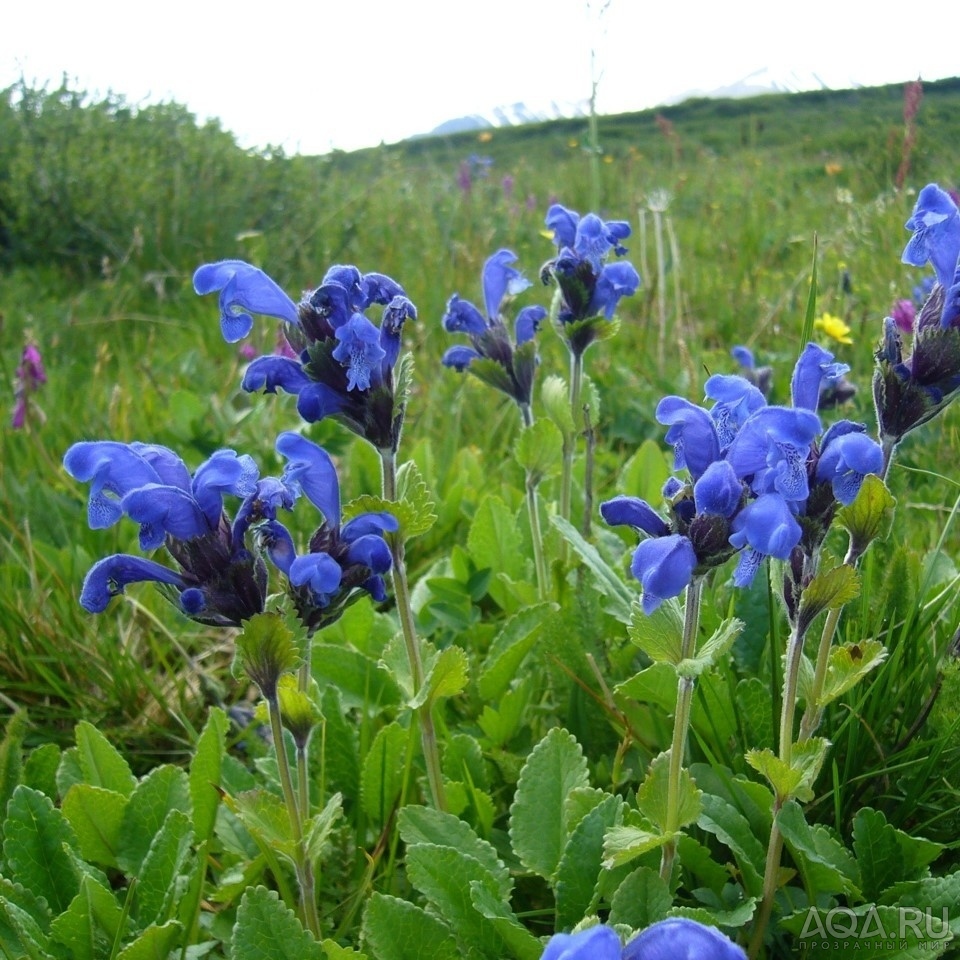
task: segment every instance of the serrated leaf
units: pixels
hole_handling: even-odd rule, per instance
[[[66,911],[54,919],[50,926],[50,934],[53,939],[67,948],[72,960],[96,960],[109,955],[111,946],[116,940],[123,918],[123,911],[111,890],[89,876],[83,876],[79,891]]]
[[[499,883],[479,861],[458,849],[426,843],[420,843],[407,850],[406,861],[407,872],[412,885],[425,896],[456,933],[462,944],[468,947],[468,956],[478,955],[501,956],[503,951],[503,943],[494,926],[474,907],[470,884],[475,881],[488,890],[492,897],[498,898]]]
[[[601,556],[594,546],[584,539],[571,523],[558,515],[552,515],[549,520],[575,551],[594,576],[596,587],[608,601],[606,611],[621,622],[627,624],[631,622],[632,610],[637,594],[627,586],[620,577]]]
[[[22,955],[26,944],[32,943],[35,955],[45,947],[51,922],[51,911],[46,901],[27,888],[4,877],[0,877],[0,957],[18,957]]]
[[[168,764],[155,768],[141,780],[128,800],[124,815],[116,861],[124,872],[134,875],[138,872],[152,840],[163,824],[170,810],[190,811],[189,784],[187,774],[183,770]]]
[[[802,771],[791,766],[769,749],[755,750],[746,751],[745,760],[749,765],[767,779],[779,798],[783,799],[794,795],[794,791],[800,783],[802,778]]]
[[[408,732],[396,722],[392,722],[379,730],[363,762],[361,774],[361,802],[366,815],[379,824],[385,824],[402,788],[407,747]]]
[[[403,841],[408,848],[420,843],[424,843],[455,848],[477,860],[497,883],[498,895],[507,900],[513,887],[509,871],[492,845],[478,836],[466,822],[451,814],[418,805],[407,805],[400,810],[397,821],[398,830]]]
[[[781,801],[794,797],[804,802],[809,802],[813,797],[813,785],[822,767],[830,743],[822,738],[811,738],[794,744],[789,765],[769,750],[749,750],[744,757],[751,766],[766,777]]]
[[[518,960],[540,960],[544,945],[523,926],[510,909],[505,901],[494,896],[487,886],[475,880],[470,883],[471,902],[480,915],[490,922],[494,930],[500,937],[510,955]]]
[[[887,656],[887,650],[879,640],[868,639],[857,643],[849,643],[833,647],[830,652],[827,671],[822,692],[816,704],[821,707],[827,705],[851,688],[865,675],[883,662]]]
[[[829,609],[838,609],[858,596],[860,587],[859,578],[853,567],[847,564],[841,564],[831,570],[818,575],[802,590],[797,629],[803,634],[819,613]]]
[[[411,706],[415,709],[425,703],[433,703],[439,699],[459,695],[465,688],[468,681],[469,659],[464,649],[454,644],[441,651],[429,668],[420,691],[413,699]]]
[[[367,901],[362,922],[362,937],[372,948],[377,960],[460,960],[461,952],[456,938],[446,923],[409,901],[375,892]]]
[[[117,960],[167,960],[168,956],[177,944],[182,934],[182,925],[176,921],[172,920],[161,926],[152,926],[147,928],[131,943],[117,954]]]
[[[608,922],[612,925],[624,925],[636,930],[643,929],[666,917],[672,904],[672,898],[669,888],[656,871],[649,867],[641,866],[624,878],[612,897]]]
[[[259,788],[243,792],[235,796],[225,795],[223,800],[227,806],[238,818],[245,828],[265,846],[271,848],[293,862],[296,845],[294,840],[288,811],[282,798],[266,789]]]
[[[0,842],[2,842],[3,832],[2,820],[6,810],[7,804],[15,789],[21,783],[23,741],[29,726],[27,714],[24,709],[16,709],[7,721],[2,741],[0,741]]]
[[[744,742],[765,745],[774,743],[774,723],[772,713],[772,701],[769,686],[754,675],[738,682],[735,695],[738,716],[744,728]]]
[[[78,843],[75,834],[61,811],[55,808],[49,797],[21,784],[14,791],[8,804],[3,849],[6,868],[20,883],[45,900],[54,913],[61,913],[67,908],[79,890],[80,875],[66,847],[76,850]]]
[[[186,863],[193,837],[192,825],[187,815],[178,810],[171,810],[157,833],[152,840],[139,872],[135,903],[135,913],[140,926],[159,923],[169,919],[176,880]]]
[[[332,939],[328,938],[321,941],[323,947],[326,960],[367,960],[367,955],[357,950],[342,946]]]
[[[307,820],[304,826],[304,844],[308,858],[314,863],[318,863],[325,853],[328,846],[330,836],[337,822],[343,814],[343,799],[341,794],[335,793],[329,799],[322,810]]]
[[[685,917],[708,926],[738,928],[745,926],[753,917],[756,910],[757,898],[750,897],[740,902],[731,910],[709,910],[704,908],[677,906],[670,909],[669,916]]]
[[[708,639],[697,650],[695,656],[681,661],[677,666],[678,675],[682,677],[695,678],[718,663],[728,652],[743,628],[743,622],[733,617],[722,622]]]
[[[410,517],[398,518],[401,522],[400,531],[405,540],[427,532],[436,521],[435,503],[415,462],[411,460],[406,462],[399,467],[397,473],[397,498],[410,512]]]
[[[540,392],[542,404],[547,415],[558,428],[563,436],[571,437],[575,428],[569,398],[569,393],[566,381],[557,375],[550,375],[543,379]]]
[[[604,853],[603,868],[612,869],[630,862],[645,853],[661,846],[673,836],[663,833],[648,823],[647,827],[627,824],[610,828],[604,836]]]
[[[507,620],[490,645],[478,681],[478,691],[484,700],[495,701],[507,688],[516,675],[520,664],[539,638],[539,632],[547,616],[559,608],[553,603],[540,603],[525,608]]]
[[[226,734],[229,724],[225,711],[215,706],[210,712],[196,745],[189,769],[189,788],[193,811],[193,827],[198,843],[208,840],[212,833],[220,800],[218,789],[220,785],[222,760],[225,752]]]
[[[127,797],[111,790],[85,783],[72,785],[64,798],[61,809],[76,834],[81,854],[88,861],[111,867],[117,867],[116,855],[123,825],[123,817],[128,801]]]
[[[839,509],[836,514],[836,522],[847,531],[850,537],[850,553],[852,561],[860,557],[866,550],[874,539],[884,540],[889,534],[895,513],[896,501],[884,483],[878,476],[871,474],[865,477],[858,493],[852,503]]]
[[[766,855],[765,847],[754,833],[747,818],[729,801],[706,791],[701,797],[702,811],[697,821],[699,827],[715,836],[730,849],[736,861],[747,893],[752,896],[761,896],[763,889],[763,877]]]
[[[126,760],[97,728],[84,720],[76,725],[75,734],[77,749],[77,757],[86,783],[129,797],[135,788],[136,780]]]
[[[806,884],[821,894],[845,894],[859,897],[860,878],[856,862],[850,852],[821,825],[808,826],[799,804],[791,800],[784,804],[777,817],[777,823],[786,845],[798,866]]]
[[[44,743],[33,749],[25,760],[22,770],[22,782],[48,796],[52,800],[56,801],[58,795],[57,791],[56,774],[60,763],[61,753],[60,749],[55,743]],[[0,813],[6,809],[6,803],[0,809]]]
[[[549,419],[541,418],[521,432],[514,446],[514,457],[534,485],[538,485],[542,480],[557,473],[562,461],[563,437],[558,427]]]
[[[469,552],[478,568],[489,568],[496,574],[504,573],[515,581],[523,577],[524,569],[524,559],[521,534],[513,511],[498,496],[486,495],[478,507],[468,534],[467,544]]]
[[[579,744],[566,730],[555,726],[534,748],[523,766],[510,812],[509,832],[514,850],[524,866],[548,880],[554,876],[567,840],[567,814],[565,801],[571,790],[588,785],[587,761]]]
[[[235,675],[245,675],[257,684],[266,699],[275,699],[277,684],[281,675],[297,668],[301,662],[301,652],[300,641],[281,614],[272,611],[256,614],[244,622],[241,630],[235,639],[235,658],[233,670]]]
[[[231,938],[231,960],[324,960],[324,949],[302,925],[293,911],[281,902],[277,893],[262,886],[247,889],[241,900]]]
[[[661,831],[666,831],[669,817],[668,801],[671,751],[667,750],[658,755],[651,763],[643,783],[637,791],[637,807],[644,818],[659,827]],[[677,829],[695,821],[700,814],[702,792],[697,787],[689,771],[682,768],[677,802],[676,823]]]
[[[556,901],[556,925],[560,930],[572,927],[593,910],[595,905],[595,894],[604,854],[604,839],[606,831],[620,823],[623,800],[615,795],[607,795],[600,804],[594,807],[579,821],[572,831],[565,847],[556,871],[555,893]]]
[[[645,614],[638,603],[633,603],[628,632],[631,641],[645,653],[654,663],[667,663],[675,665],[681,660],[684,614],[678,601],[672,598],[665,601],[650,615]]]

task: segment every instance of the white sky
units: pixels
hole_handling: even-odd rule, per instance
[[[0,89],[20,79],[56,87],[65,72],[72,86],[99,95],[113,90],[133,104],[177,100],[203,120],[217,116],[245,147],[279,145],[289,152],[317,153],[392,142],[430,130],[446,120],[518,102],[541,109],[552,101],[574,103],[590,97],[592,50],[597,55],[599,112],[614,113],[651,107],[689,91],[717,89],[766,68],[777,76],[819,77],[830,87],[847,87],[960,75],[954,7],[950,0],[930,0],[909,10],[900,4],[851,0],[608,0],[547,0],[234,0],[230,3],[176,0],[146,3],[135,0],[16,0],[5,5],[0,22]]]

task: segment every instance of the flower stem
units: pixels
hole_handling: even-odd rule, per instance
[[[665,833],[674,835],[678,828],[681,785],[685,747],[688,731],[695,681],[692,677],[680,676],[678,680],[678,690],[670,755]],[[690,658],[695,651],[699,619],[702,588],[702,578],[697,577],[691,581],[686,590],[684,623],[680,654],[681,660]],[[671,836],[662,847],[660,877],[669,884],[677,849],[676,838]]]
[[[424,682],[424,672],[406,572],[404,546],[399,536],[388,535],[387,539],[391,550],[394,595],[407,654],[413,688],[414,697],[420,692]],[[433,805],[439,810],[446,810],[437,740],[431,712],[431,705],[428,700],[415,711],[420,726],[421,740]],[[396,460],[393,451],[381,449],[382,481],[383,498],[388,501],[397,500],[397,485]]]
[[[571,352],[569,395],[570,406],[574,428],[571,437],[564,439],[560,505],[559,512],[564,519],[569,520],[571,507],[572,480],[573,460],[579,434],[583,420],[583,414],[580,408],[583,371],[583,360],[582,353]]]
[[[549,592],[549,576],[544,554],[543,539],[538,507],[537,487],[538,483],[528,470],[526,477],[526,499],[538,586],[538,595],[542,601],[548,598]],[[533,426],[534,418],[529,404],[522,404],[520,407],[524,428]]]

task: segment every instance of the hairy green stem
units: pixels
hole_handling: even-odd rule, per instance
[[[528,470],[526,477],[526,501],[531,532],[531,536],[538,586],[538,595],[541,600],[545,600],[549,595],[549,576],[544,553],[543,538],[539,515],[537,489],[538,483]],[[533,426],[534,420],[530,404],[521,404],[520,408],[524,429]]]
[[[580,409],[583,372],[583,360],[582,353],[571,353],[569,400],[574,428],[571,437],[564,439],[560,503],[559,508],[560,516],[566,520],[570,520],[572,485],[573,460],[577,444],[577,440],[583,420],[582,410]]]
[[[680,676],[678,680],[677,701],[670,755],[665,833],[673,834],[678,830],[681,784],[685,747],[688,731],[695,681],[692,677]],[[702,589],[702,578],[692,579],[686,590],[683,631],[680,655],[682,661],[689,658],[695,653]],[[675,837],[670,837],[662,847],[660,875],[664,882],[669,883],[676,854],[677,842]]]
[[[406,572],[404,545],[398,536],[387,536],[392,558],[392,575],[394,594],[410,669],[414,695],[419,694],[424,682],[424,672]],[[437,810],[446,809],[437,739],[431,712],[431,704],[427,701],[416,710],[416,715],[420,728],[422,746],[432,801]],[[390,450],[380,450],[382,470],[382,488],[384,500],[391,501],[397,500],[397,479],[395,454]]]
[[[780,806],[779,801],[774,803],[773,820],[766,858],[762,899],[760,909],[754,925],[748,948],[748,960],[755,960],[762,948],[765,932],[771,915],[776,892],[783,846],[783,838],[779,830],[776,819]]]

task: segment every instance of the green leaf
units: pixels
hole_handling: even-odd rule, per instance
[[[175,890],[175,883],[186,862],[193,839],[191,822],[187,815],[178,810],[170,810],[161,828],[153,838],[138,874],[139,882],[136,889],[135,914],[141,927],[162,922],[169,919]]]
[[[426,897],[457,934],[462,944],[469,947],[467,956],[481,955],[500,956],[504,950],[502,940],[491,922],[482,916],[474,907],[470,887],[474,880],[488,890],[492,897],[499,898],[500,883],[478,860],[458,849],[426,843],[419,843],[407,850],[406,861],[407,872],[412,885]]]
[[[616,489],[626,491],[652,505],[658,505],[662,500],[662,488],[671,473],[667,458],[663,450],[657,442],[649,438],[644,441],[630,458],[624,464],[619,473]]]
[[[799,868],[806,885],[820,894],[842,894],[860,897],[860,879],[856,861],[842,843],[835,839],[823,825],[808,826],[801,808],[796,802],[791,800],[784,805],[777,816],[777,823],[786,845]]]
[[[46,901],[55,914],[65,911],[79,890],[80,874],[67,848],[77,850],[77,838],[62,812],[55,808],[49,797],[21,784],[14,791],[8,804],[3,849],[6,868],[21,884]]]
[[[189,784],[187,774],[179,768],[167,764],[155,768],[142,779],[129,799],[125,808],[116,862],[127,874],[137,874],[154,836],[158,833],[171,809],[188,811],[190,807]]]
[[[563,437],[558,427],[549,419],[541,418],[521,432],[514,446],[514,456],[518,463],[525,471],[532,484],[537,485],[544,479],[557,473],[562,461]]]
[[[524,571],[524,553],[522,549],[522,538],[514,512],[497,496],[487,494],[481,502],[476,512],[468,534],[467,548],[478,568],[489,568],[496,574],[503,573],[515,580],[522,578]]]
[[[643,783],[637,792],[637,807],[644,818],[660,828],[661,832],[666,832],[669,813],[668,808],[670,749],[658,755],[651,763]],[[678,829],[696,820],[700,813],[702,792],[697,787],[689,771],[681,768],[680,789],[677,802],[676,826]]]
[[[22,770],[22,783],[43,793],[55,801],[58,796],[56,778],[57,770],[60,764],[61,754],[60,748],[55,743],[45,743],[32,750],[24,762]],[[6,803],[0,809],[0,813],[6,809]]]
[[[550,521],[575,551],[594,576],[597,588],[608,601],[606,611],[621,622],[627,624],[631,623],[632,611],[636,598],[636,593],[627,586],[616,572],[605,561],[594,546],[584,539],[571,523],[558,515],[551,515]]]
[[[665,663],[676,665],[681,659],[684,617],[680,603],[675,599],[667,599],[650,615],[645,614],[638,603],[633,603],[630,623],[628,627],[628,635],[633,643],[637,646],[655,663]]]
[[[428,702],[432,705],[436,700],[458,695],[464,690],[468,682],[469,660],[466,652],[462,647],[451,645],[440,652],[429,666],[420,691],[409,704],[415,709]]]
[[[212,834],[219,802],[219,792],[222,760],[225,752],[226,734],[229,724],[225,711],[215,706],[210,712],[206,723],[197,742],[189,769],[189,788],[193,810],[193,828],[198,844],[208,839]]]
[[[525,608],[507,620],[490,645],[478,681],[478,690],[483,700],[494,701],[506,690],[517,674],[520,664],[539,638],[539,632],[548,614],[559,609],[555,603],[540,603]]]
[[[341,794],[335,793],[329,799],[322,810],[307,820],[304,826],[304,842],[308,858],[314,863],[318,863],[327,852],[330,836],[337,822],[343,814],[343,798]]]
[[[883,662],[887,656],[887,650],[880,641],[872,638],[856,643],[849,643],[833,647],[830,652],[827,671],[822,692],[816,704],[821,707],[829,704],[855,685],[865,675]]]
[[[762,896],[766,852],[765,847],[753,832],[747,818],[729,801],[712,793],[706,792],[701,797],[702,811],[697,822],[700,828],[713,835],[728,847],[733,854],[743,880],[744,887],[750,896]]]
[[[76,727],[75,734],[77,749],[77,757],[86,783],[129,797],[136,787],[136,781],[127,762],[98,729],[86,721],[82,721]]]
[[[475,880],[470,883],[471,902],[480,915],[490,922],[494,930],[501,938],[509,955],[519,960],[540,960],[543,949],[542,943],[520,923],[505,901],[492,894],[488,887]]]
[[[407,746],[408,732],[396,722],[392,722],[379,730],[364,760],[361,775],[361,802],[366,815],[379,824],[385,824],[394,805],[399,798],[403,783]]]
[[[46,900],[37,896],[33,891],[4,877],[0,877],[0,956],[16,958],[25,955],[40,957],[46,951],[47,937],[51,924],[51,912]]]
[[[328,938],[321,941],[326,960],[367,960],[367,955],[351,948],[342,946],[332,939]]]
[[[548,880],[553,878],[567,840],[567,817],[565,799],[574,788],[588,786],[587,761],[578,742],[564,729],[555,727],[540,741],[527,758],[520,775],[514,800],[511,806],[509,832],[514,850],[524,866]]]
[[[847,564],[842,564],[829,571],[816,575],[802,591],[797,628],[802,634],[819,614],[828,609],[838,609],[859,595],[859,578],[853,567]]]
[[[693,678],[700,676],[703,672],[711,668],[725,656],[742,630],[744,625],[739,619],[731,618],[722,622],[708,639],[699,647],[694,657],[685,659],[678,664],[677,671],[679,676]]]
[[[593,807],[575,826],[563,851],[556,873],[555,891],[556,901],[556,925],[560,930],[572,927],[595,909],[595,894],[604,854],[604,838],[606,831],[620,823],[623,800],[615,795],[607,795],[598,805]]]
[[[566,381],[561,376],[551,375],[543,379],[540,392],[542,404],[547,416],[558,428],[563,436],[571,438],[575,429],[569,398],[569,393]]]
[[[760,762],[775,775],[783,778],[785,782],[796,780],[787,792],[780,792],[778,785],[768,778],[781,800],[793,796],[806,803],[813,799],[813,786],[825,760],[830,743],[823,738],[810,738],[794,744],[789,768],[791,776],[784,775],[786,768],[782,761],[775,757],[776,763],[770,763],[769,759],[761,759]],[[764,769],[754,765],[753,756],[769,754],[770,751],[749,751],[746,760],[760,772],[766,774]]]
[[[735,694],[737,713],[743,727],[745,743],[767,745],[774,743],[774,725],[772,711],[772,703],[769,686],[754,675],[738,682]]]
[[[14,791],[21,781],[23,741],[29,726],[26,710],[18,709],[7,720],[2,741],[0,741],[0,843],[2,843],[3,833],[2,819]]]
[[[281,902],[277,893],[262,886],[257,886],[248,889],[244,894],[237,910],[237,917],[231,937],[231,960],[324,960],[324,949],[302,925],[293,911]]]
[[[361,652],[334,644],[314,643],[312,649],[313,676],[322,689],[334,686],[342,697],[344,706],[376,713],[385,706],[400,703],[400,690],[390,674],[379,667],[378,662]]]
[[[117,902],[113,892],[90,876],[83,876],[79,891],[66,911],[54,919],[50,927],[51,937],[67,948],[72,960],[98,960],[102,957],[109,956],[112,944],[116,941],[124,916],[122,908]]]
[[[613,827],[606,832],[604,839],[604,855],[603,866],[607,869],[612,869],[630,862],[645,853],[663,845],[670,837],[648,823],[646,825],[628,824]]]
[[[375,892],[368,900],[363,914],[362,933],[364,941],[370,945],[377,960],[460,960],[461,952],[456,938],[445,923],[409,901]]]
[[[296,844],[293,838],[289,815],[284,800],[276,794],[262,788],[242,792],[234,797],[225,794],[224,801],[228,808],[238,817],[245,828],[265,846],[284,856],[293,863]]]
[[[675,669],[671,664],[660,663],[651,665],[615,687],[615,695],[642,703],[649,703],[669,713],[673,712],[676,706],[677,690],[677,679]]]
[[[849,505],[841,507],[836,514],[836,521],[850,536],[849,558],[852,563],[863,554],[874,539],[884,540],[889,534],[895,513],[896,501],[882,480],[877,475],[869,474],[864,479],[856,498]]]
[[[411,460],[404,463],[397,469],[397,493],[399,501],[405,510],[403,516],[397,516],[400,523],[400,535],[406,540],[424,533],[431,529],[436,520],[435,505],[424,480],[415,462]]]
[[[452,847],[477,860],[497,883],[498,895],[504,899],[508,899],[512,888],[510,874],[493,845],[478,837],[466,822],[448,813],[417,805],[406,805],[398,813],[397,825],[401,838],[408,848],[421,843]]]
[[[802,776],[802,771],[785,762],[770,749],[754,750],[746,751],[745,759],[748,764],[764,776],[773,788],[778,798],[783,799],[793,796],[795,789],[799,786]]]
[[[128,801],[127,797],[114,791],[85,783],[72,785],[64,798],[61,809],[77,837],[81,854],[88,861],[111,867],[118,866],[116,857],[123,825],[123,817]]]
[[[612,898],[608,921],[612,925],[624,925],[636,930],[644,929],[667,916],[672,904],[672,898],[669,888],[656,871],[647,866],[640,866],[631,873],[621,882]]]
[[[265,612],[256,614],[244,622],[241,630],[235,639],[235,656],[233,671],[235,676],[246,675],[257,685],[266,699],[275,700],[277,686],[280,676],[297,668],[301,661],[301,650],[299,640],[283,615],[275,612]]]

